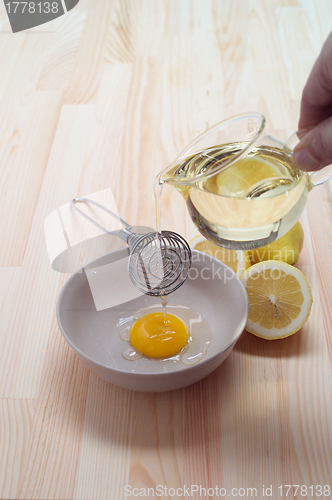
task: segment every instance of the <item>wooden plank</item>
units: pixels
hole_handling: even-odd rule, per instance
[[[1,458],[0,479],[0,494],[1,498],[18,498],[18,487],[21,476],[24,472],[26,463],[26,459],[29,449],[29,442],[34,412],[35,404],[35,400],[11,399],[0,399],[0,417],[1,421],[0,430],[0,450]]]
[[[90,373],[66,342],[59,331],[57,324],[54,320],[48,344],[38,400],[36,403],[29,443],[26,455],[25,466],[20,475],[20,483],[18,489],[18,498],[72,498],[75,482],[79,454],[85,417],[85,409]]]
[[[291,119],[291,114],[286,86],[284,85],[285,75],[283,60],[280,51],[279,35],[275,28],[278,24],[277,9],[278,2],[274,0],[267,2],[263,0],[259,0],[251,3],[251,9],[249,18],[250,28],[251,57],[254,66],[257,94],[259,97],[259,109],[266,117],[271,127],[275,129],[283,129],[288,127]]]
[[[312,20],[308,21],[308,13],[305,9],[288,7],[279,9],[278,17],[280,48],[284,63],[287,68],[287,78],[286,83],[289,96],[291,99],[300,101],[301,97],[302,91],[314,62],[319,52],[321,44],[316,37],[312,37]],[[295,22],[297,26],[296,30],[292,29]],[[296,122],[293,127],[296,128],[297,124]]]
[[[38,82],[38,90],[60,90],[67,91],[74,71],[77,54],[79,47],[87,15],[86,10],[81,9],[81,1],[79,6],[71,11],[63,17],[62,22],[58,24],[58,28],[50,40],[49,46],[42,67]]]
[[[131,444],[130,467],[128,483],[132,488],[153,488],[155,491],[158,485],[178,488],[183,486],[184,474],[183,433],[184,429],[183,396],[182,391],[175,391],[171,393],[159,394],[150,394],[136,393],[133,408],[133,422],[131,432]]]
[[[0,191],[2,202],[0,208],[0,232],[3,244],[0,249],[0,265],[5,266],[17,266],[22,265],[41,188],[56,126],[59,115],[62,97],[61,93],[49,92],[40,92],[32,98],[26,107],[27,109],[16,110],[24,120],[21,126],[15,123],[15,117],[9,116],[7,124],[8,128],[4,137],[3,150],[2,179]]]
[[[113,7],[113,0],[105,2],[102,0],[95,0],[97,1],[89,2],[87,16],[75,60],[75,65],[68,89],[64,97],[65,104],[86,103],[94,103],[101,76],[102,68],[105,57],[105,44],[107,37],[109,22]]]
[[[90,128],[94,106],[63,106],[62,111],[39,198],[23,262],[18,294],[5,323],[1,325],[6,335],[2,335],[4,339],[3,350],[4,360],[0,367],[0,378],[1,382],[0,393],[1,397],[17,397],[30,398],[37,397],[41,379],[49,333],[54,317],[56,298],[66,277],[53,272],[47,255],[42,228],[45,217],[60,205],[76,196],[77,188],[80,178],[87,136]]]
[[[0,279],[1,283],[0,294],[0,324],[5,321],[5,316],[11,309],[13,300],[17,299],[16,298],[17,289],[21,273],[21,267],[4,267],[0,269]],[[7,333],[4,331],[0,331],[0,334],[4,335]]]
[[[320,292],[314,267],[309,266],[301,266],[301,270],[305,273],[312,288],[314,298],[313,309],[309,319],[301,330],[299,343],[288,363],[288,381],[290,390],[289,409],[289,418],[291,430],[299,471],[298,475],[293,475],[297,480],[296,484],[314,484],[327,485],[331,483],[332,458],[332,422],[330,416],[330,411],[332,400],[331,366],[323,321],[323,315],[320,302]]]
[[[96,106],[86,147],[82,172],[77,194],[82,196],[92,192],[96,192],[106,188],[111,188],[119,210],[124,218],[128,192],[122,184],[125,180],[123,169],[123,139],[126,122],[126,112],[131,90],[132,70],[132,64],[105,64],[96,102]]]
[[[130,429],[133,416],[132,409],[132,403],[135,393],[115,387],[92,374],[90,378],[86,407],[83,433],[81,441],[80,452],[73,496],[74,499],[93,498],[103,499],[110,498],[121,498],[126,484],[128,484],[128,477],[130,450],[129,446],[130,436]]]

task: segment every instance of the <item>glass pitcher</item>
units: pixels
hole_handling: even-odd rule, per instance
[[[292,135],[285,143],[267,131],[265,116],[255,112],[241,114],[220,122],[195,139],[183,150],[172,164],[159,174],[158,179],[159,184],[168,183],[177,189],[185,199],[190,216],[198,229],[206,238],[219,245],[227,248],[244,250],[257,248],[272,242],[289,231],[299,218],[304,208],[308,192],[316,185],[326,181],[332,177],[332,166],[326,167],[320,171],[309,173],[303,172],[296,167],[292,158],[293,150],[301,138],[308,130],[301,130]]]

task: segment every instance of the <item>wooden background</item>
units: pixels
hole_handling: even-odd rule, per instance
[[[103,500],[124,498],[124,485],[141,488],[164,486],[174,488],[196,484],[204,487],[257,488],[257,498],[265,498],[261,488],[273,485],[273,499],[281,498],[278,486],[288,484],[332,486],[332,313],[332,225],[331,182],[313,190],[302,218],[306,241],[299,265],[313,287],[314,303],[310,318],[300,332],[289,339],[267,342],[244,332],[229,358],[217,371],[199,383],[185,389],[163,394],[147,394],[123,390],[101,380],[85,367],[63,339],[54,316],[57,297],[68,276],[51,270],[44,239],[43,224],[48,214],[71,198],[111,187],[121,215],[133,224],[154,225],[153,179],[159,171],[167,166],[187,143],[206,128],[231,115],[250,110],[263,112],[274,129],[289,131],[297,128],[301,92],[311,67],[332,27],[332,0],[82,0],[72,11],[52,22],[19,34],[12,34],[4,6],[0,4],[0,180],[0,322],[0,498]],[[189,238],[196,234],[179,194],[166,195],[163,227],[175,229]],[[323,498],[315,495],[298,493],[295,498]],[[189,498],[208,498],[198,493]]]

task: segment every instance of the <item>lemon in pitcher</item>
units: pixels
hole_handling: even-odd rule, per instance
[[[285,176],[284,168],[281,168],[280,164],[270,158],[265,158],[257,156],[248,156],[237,161],[234,165],[206,181],[205,187],[206,189],[219,195],[244,198],[254,185],[260,184],[267,179],[279,179],[281,175]]]
[[[164,174],[162,180],[177,188],[185,199],[190,216],[202,235],[218,245],[235,250],[249,250],[269,244],[285,234],[297,221],[305,205],[308,189],[306,176],[296,168],[291,158],[282,148],[273,146],[257,146],[244,156],[231,163],[232,158],[236,158],[245,147],[245,143],[230,143],[213,147],[197,153],[187,158]]]

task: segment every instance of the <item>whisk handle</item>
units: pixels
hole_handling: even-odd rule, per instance
[[[120,221],[125,228],[130,228],[130,225],[116,214],[108,209],[102,205],[96,202],[95,201],[85,197],[80,197],[82,198],[76,198],[72,200],[71,201],[72,206],[82,215],[89,220],[98,227],[107,233],[112,234],[117,234],[117,232],[113,232],[109,231],[99,224],[94,220],[86,214],[79,209],[76,205],[77,202],[87,202],[93,204],[106,212],[116,219]],[[126,241],[128,240],[123,240]]]

